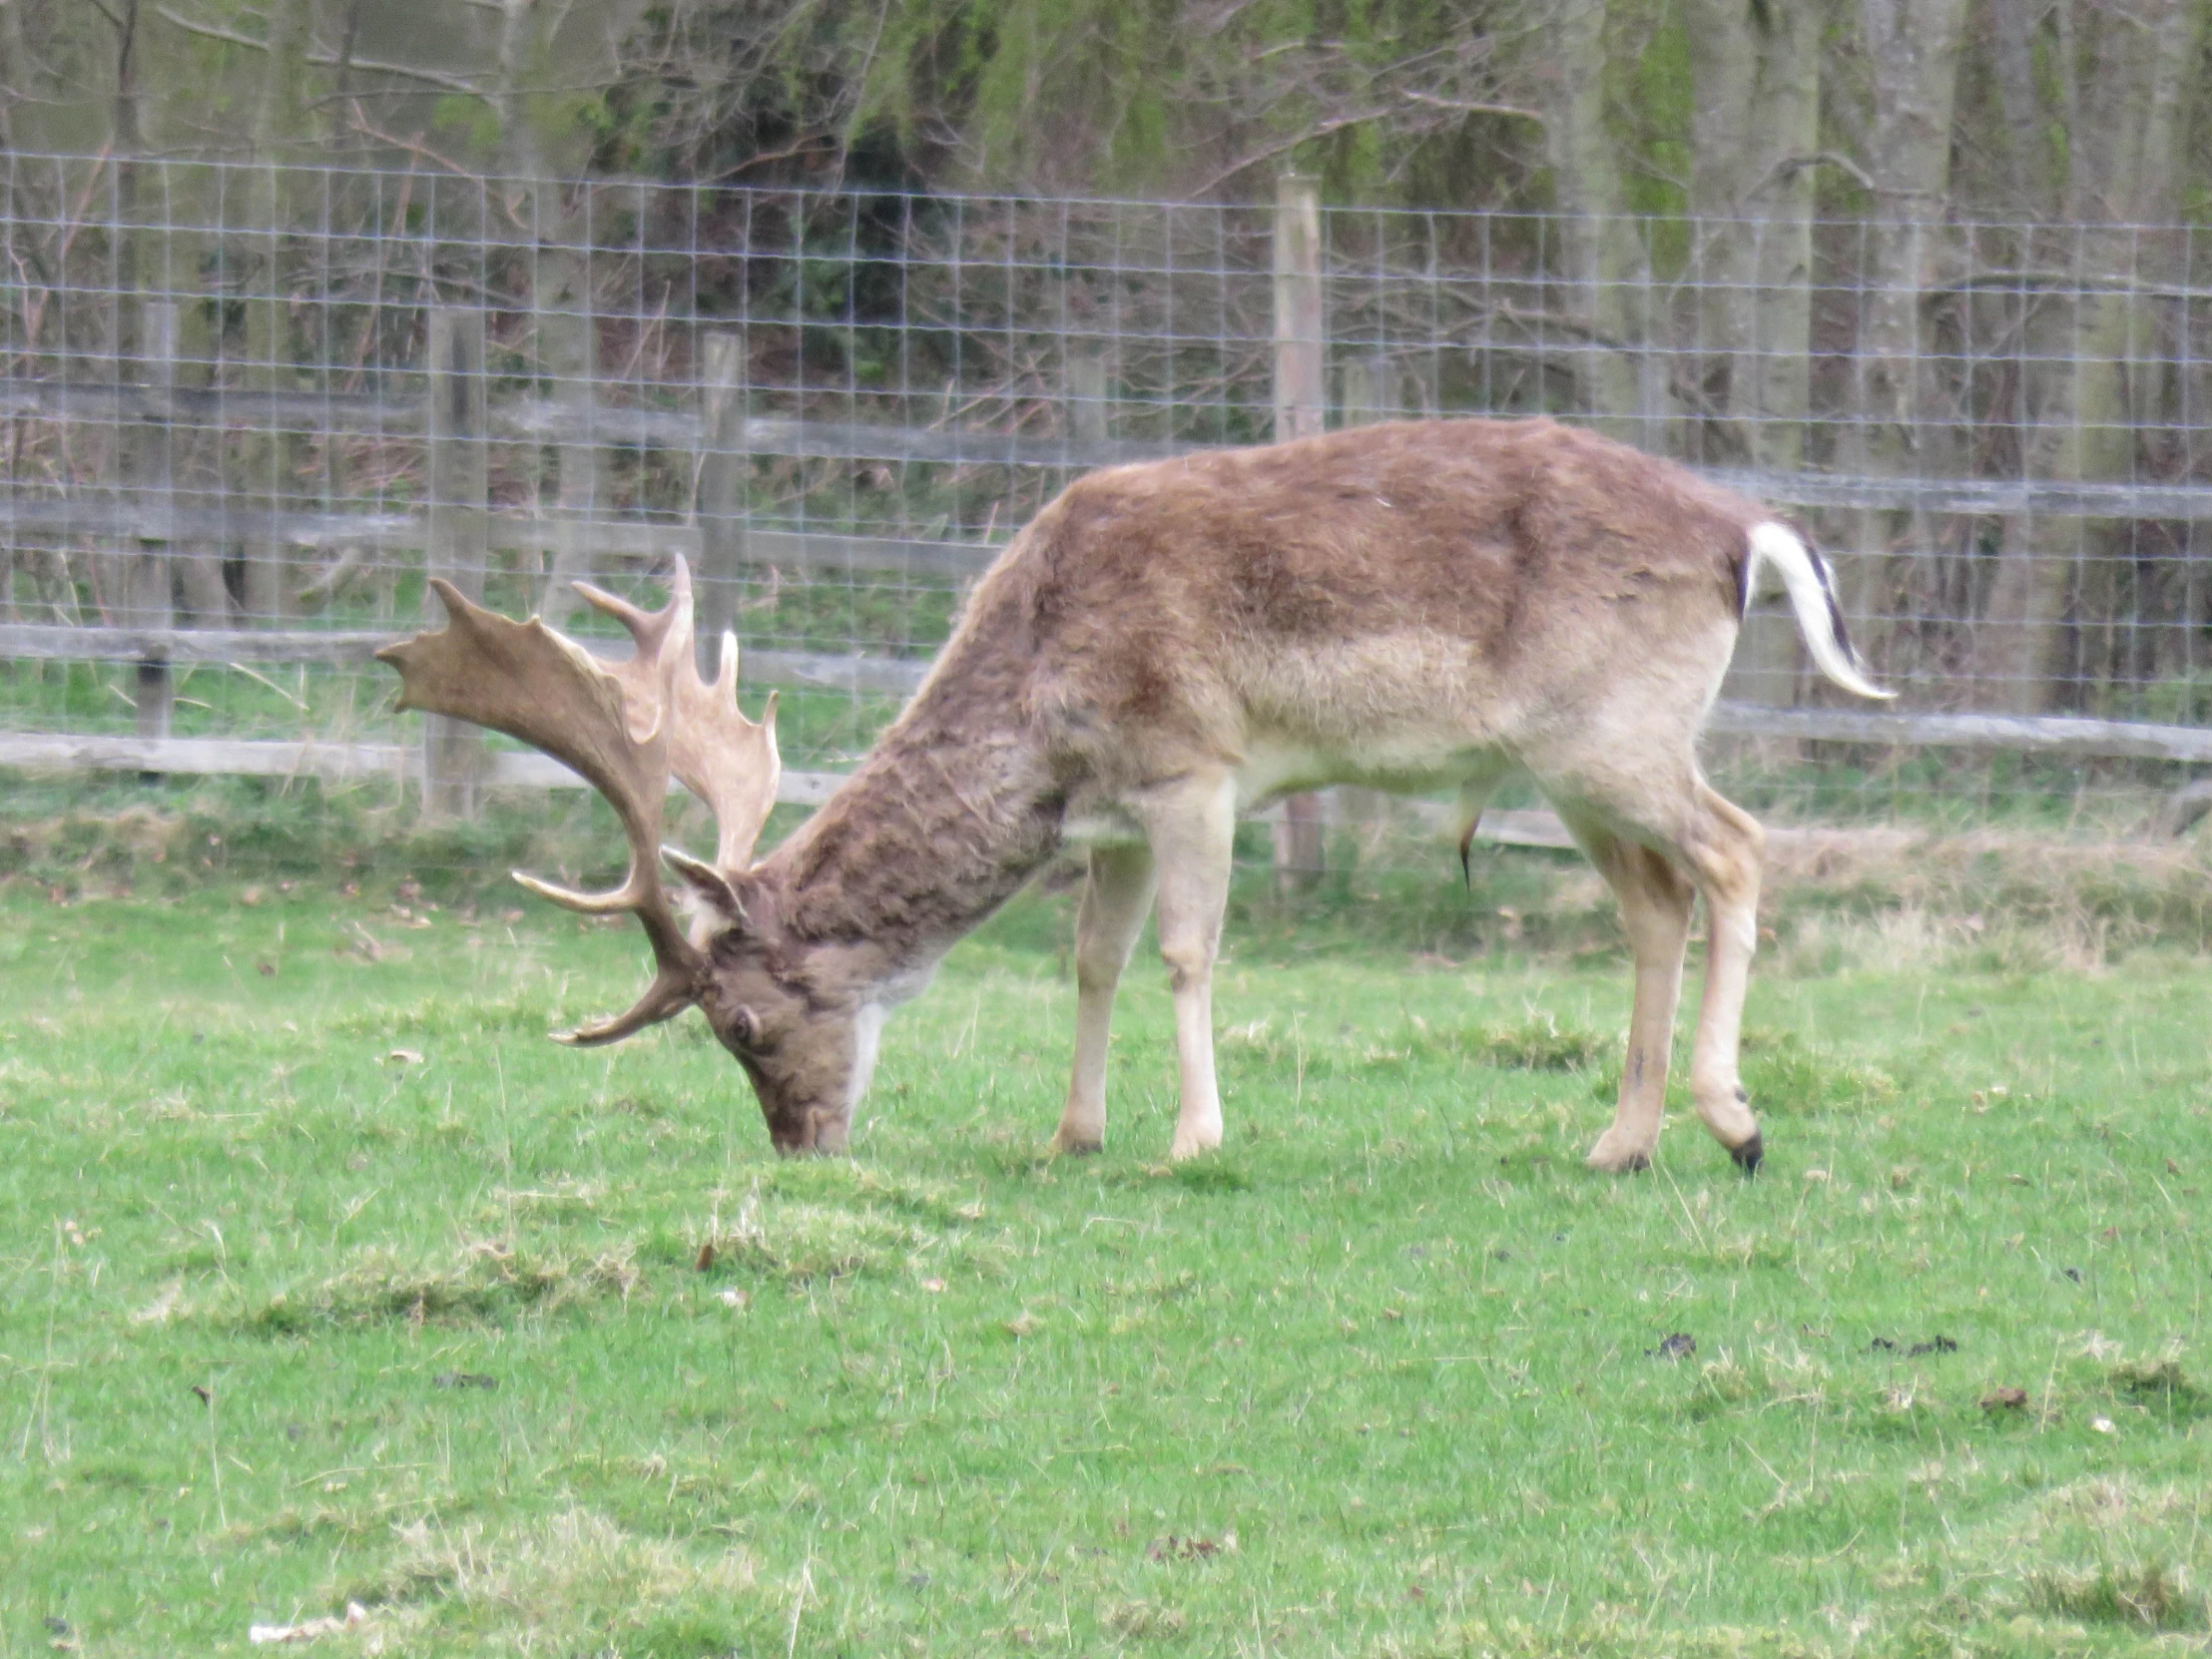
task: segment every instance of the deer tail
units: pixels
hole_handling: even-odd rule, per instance
[[[1891,700],[1897,694],[1872,684],[1867,666],[1849,639],[1829,564],[1807,539],[1785,523],[1769,520],[1753,526],[1748,535],[1742,594],[1747,608],[1763,563],[1779,573],[1814,662],[1829,679],[1857,695],[1874,700]]]

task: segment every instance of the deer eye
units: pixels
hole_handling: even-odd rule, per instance
[[[738,1045],[747,1049],[757,1051],[765,1047],[762,1025],[758,1016],[750,1006],[739,1006],[730,1017],[729,1027],[731,1037]]]

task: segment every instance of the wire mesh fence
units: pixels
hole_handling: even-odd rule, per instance
[[[963,587],[1036,507],[1087,468],[1398,415],[1549,414],[1589,423],[1737,482],[1804,521],[1837,559],[1855,631],[1904,713],[1846,712],[1808,672],[1786,612],[1754,612],[1716,725],[1715,770],[1751,802],[1803,818],[2077,813],[2091,799],[2123,819],[2212,757],[2212,242],[2189,228],[1561,220],[1539,215],[1323,211],[1297,186],[1268,207],[719,188],[632,181],[546,183],[414,170],[303,168],[15,155],[6,158],[0,305],[10,486],[0,512],[0,765],[59,759],[179,771],[401,770],[419,752],[369,651],[424,619],[427,574],[590,632],[565,586],[574,577],[637,590],[681,552],[701,571],[705,617],[740,634],[746,683],[781,688],[784,750],[801,798],[866,748],[948,632]]]

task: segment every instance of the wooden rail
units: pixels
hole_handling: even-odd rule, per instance
[[[2072,757],[2212,763],[2212,729],[2079,718],[1773,708],[1726,702],[1715,708],[1707,730],[1730,737],[1767,737],[1914,748],[1978,749]],[[0,659],[92,662],[364,665],[398,634],[362,631],[147,629],[0,624]],[[741,654],[741,680],[747,685],[909,696],[925,676],[930,664],[922,660],[806,654],[751,648]],[[616,660],[627,654],[623,642],[590,641],[593,650]]]
[[[424,776],[423,751],[416,745],[185,738],[94,737],[0,734],[0,767],[28,770],[83,770],[185,775],[314,778],[329,782],[380,780],[421,782]],[[533,789],[585,789],[586,781],[552,758],[532,752],[496,749],[486,753],[475,781],[479,787]],[[811,806],[822,804],[843,780],[840,774],[786,771],[780,779],[779,802]]]
[[[486,415],[492,436],[807,458],[1013,466],[1084,470],[1188,454],[1220,445],[1097,436],[1078,431],[1047,437],[969,429],[756,416],[714,425],[721,442],[710,446],[710,419],[686,410],[520,398],[491,405]],[[1923,478],[1812,472],[1705,468],[1706,477],[1759,499],[1787,505],[2119,519],[2212,520],[2212,486],[2043,479]],[[211,428],[380,435],[416,434],[426,429],[425,401],[352,395],[175,388],[105,382],[0,379],[0,415],[116,421],[164,421]],[[60,521],[32,516],[58,504],[31,498],[0,506],[18,525],[61,528]],[[280,515],[287,535],[294,523],[310,538],[328,534],[316,527],[332,514]],[[95,521],[72,514],[69,527],[92,530]]]

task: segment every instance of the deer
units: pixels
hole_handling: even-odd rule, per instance
[[[1184,1160],[1219,1148],[1225,1131],[1213,1049],[1212,990],[1239,814],[1337,783],[1455,799],[1461,858],[1485,805],[1510,776],[1528,777],[1616,895],[1633,964],[1633,1001],[1614,1117],[1585,1160],[1599,1172],[1647,1169],[1656,1151],[1694,899],[1705,902],[1709,948],[1689,1067],[1696,1114],[1746,1175],[1760,1169],[1765,1142],[1738,1072],[1740,1026],[1755,946],[1764,830],[1706,782],[1696,747],[1760,578],[1777,573],[1814,665],[1854,695],[1885,699],[1848,637],[1832,570],[1807,536],[1746,497],[1598,433],[1539,418],[1381,423],[1269,446],[1201,452],[1084,475],[1037,513],[978,579],[920,687],[839,789],[764,858],[752,856],[778,785],[773,699],[759,723],[737,709],[737,640],[726,632],[713,686],[696,669],[690,573],[679,559],[665,608],[649,613],[582,583],[580,592],[633,636],[632,657],[605,663],[542,623],[498,617],[437,581],[448,624],[378,652],[401,676],[399,704],[495,728],[560,759],[608,797],[628,837],[629,873],[616,890],[585,894],[517,875],[544,898],[589,914],[636,913],[658,971],[630,1011],[559,1035],[574,1045],[609,1044],[695,1005],[750,1079],[779,1152],[843,1152],[891,1009],[920,991],[945,953],[1057,856],[1079,823],[1122,826],[1090,843],[1075,930],[1076,1016],[1071,1079],[1051,1149],[1081,1155],[1103,1147],[1108,1033],[1116,986],[1150,912],[1172,990],[1180,1101],[1170,1155]],[[659,842],[671,774],[716,813],[713,860]]]

